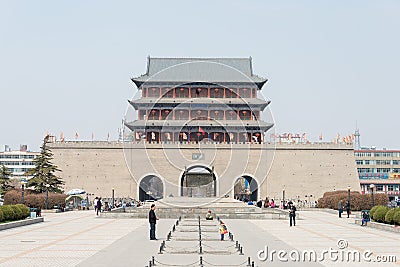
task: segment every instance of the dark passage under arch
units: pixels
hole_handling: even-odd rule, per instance
[[[195,165],[197,166],[192,166],[185,170],[185,171],[181,178],[181,196],[194,197],[216,197],[216,177],[212,169],[208,167],[200,165]]]
[[[257,181],[253,178],[249,176],[245,175],[242,176],[236,179],[234,187],[234,199],[253,201],[257,201],[258,191],[258,185]]]
[[[151,200],[155,200],[162,199],[163,197],[163,184],[162,180],[158,177],[154,175],[148,175],[142,179],[139,185],[139,199],[140,201]]]

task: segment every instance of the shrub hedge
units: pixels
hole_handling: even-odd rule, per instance
[[[14,220],[15,216],[14,214],[14,210],[12,209],[11,205],[2,205],[4,206],[0,206],[0,208],[2,211],[4,215],[4,221],[10,221]]]
[[[24,219],[30,216],[30,210],[27,206],[20,204],[16,204],[18,205],[6,205],[0,206],[0,222],[7,221],[11,221]]]
[[[372,217],[375,221],[380,222],[385,222],[385,218],[386,214],[389,210],[389,208],[385,206],[379,206],[374,213],[374,216]]]
[[[397,208],[391,208],[393,209],[389,209],[386,214],[385,217],[385,222],[389,224],[394,224],[394,216],[395,212],[399,209]]]
[[[396,211],[394,212],[393,219],[394,224],[400,225],[400,208],[396,208]]]
[[[318,207],[323,208],[338,209],[338,205],[339,201],[342,201],[344,207],[348,197],[348,192],[344,190],[340,190],[338,191],[328,192],[324,193],[323,197],[318,200]],[[354,191],[355,192],[350,192],[350,202],[352,211],[369,210],[372,208],[372,198],[371,194],[365,194],[363,195],[358,192]],[[385,194],[374,194],[374,205],[387,205],[388,201],[388,196]]]
[[[372,219],[375,212],[379,206],[375,206],[370,209],[370,215]]]
[[[28,190],[24,190],[24,201],[26,205],[30,207],[34,207],[44,209],[46,208],[46,193],[36,194]],[[4,204],[8,204],[8,205],[21,203],[21,190],[15,190],[10,190],[5,194],[4,199]],[[57,205],[65,205],[65,200],[67,196],[65,194],[53,193],[49,192],[48,197],[48,204],[50,209]]]

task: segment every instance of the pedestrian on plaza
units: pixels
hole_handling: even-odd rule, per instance
[[[292,201],[289,201],[289,208],[288,206],[289,210],[290,226],[291,227],[292,225],[295,226],[296,208],[295,206],[294,206]]]
[[[221,221],[220,220],[220,225],[219,230],[221,237],[221,241],[225,240],[224,239],[224,235],[228,233],[226,225]]]
[[[213,216],[211,210],[208,210],[207,214],[206,215],[206,220],[213,220]]]
[[[284,210],[288,209],[288,206],[289,204],[286,200],[283,205],[283,209],[286,209]],[[290,200],[289,202],[291,202]],[[292,202],[292,204],[293,204],[293,203]]]
[[[343,204],[341,199],[338,204],[339,217],[340,219],[343,212]]]
[[[93,204],[96,215],[97,213],[97,205],[98,197],[94,197],[96,198],[93,200]]]
[[[152,204],[149,213],[150,232],[150,240],[157,240],[155,235],[156,227],[156,221],[160,219],[156,216],[155,211],[156,207],[155,204]]]
[[[270,206],[271,208],[275,208],[275,204],[274,199],[271,199]]]
[[[270,205],[268,197],[267,196],[264,202],[264,208],[268,208]]]
[[[100,196],[97,200],[96,211],[96,215],[98,216],[101,211],[102,204],[101,199],[101,198]]]
[[[367,222],[371,221],[370,220],[370,216],[369,215],[366,211],[362,211],[362,222],[361,226],[367,226]]]
[[[350,202],[348,201],[347,200],[346,205],[347,218],[349,218],[349,216],[351,213]]]

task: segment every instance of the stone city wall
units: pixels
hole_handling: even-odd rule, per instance
[[[312,195],[311,200],[317,200],[325,191],[344,190],[349,186],[356,191],[360,190],[353,148],[347,145],[327,143],[305,144],[194,144],[162,144],[107,142],[90,142],[78,141],[74,142],[59,142],[48,144],[54,154],[54,163],[63,171],[58,174],[65,182],[65,190],[76,188],[81,188],[95,196],[110,197],[114,187],[116,197],[129,197],[138,198],[138,182],[147,175],[158,175],[164,182],[164,196],[180,196],[180,181],[185,169],[194,166],[204,166],[214,170],[217,180],[217,196],[226,195],[233,197],[232,189],[236,179],[244,174],[256,179],[259,186],[258,197],[263,199],[267,194],[270,198],[281,199],[285,190],[285,198],[295,198],[299,195],[302,200],[306,196]],[[193,159],[193,155],[203,154],[201,159]]]

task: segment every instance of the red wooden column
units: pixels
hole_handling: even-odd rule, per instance
[[[176,98],[176,92],[177,88],[175,86],[173,89],[172,87],[173,93],[173,98]]]
[[[191,98],[191,87],[188,87],[188,98]]]

